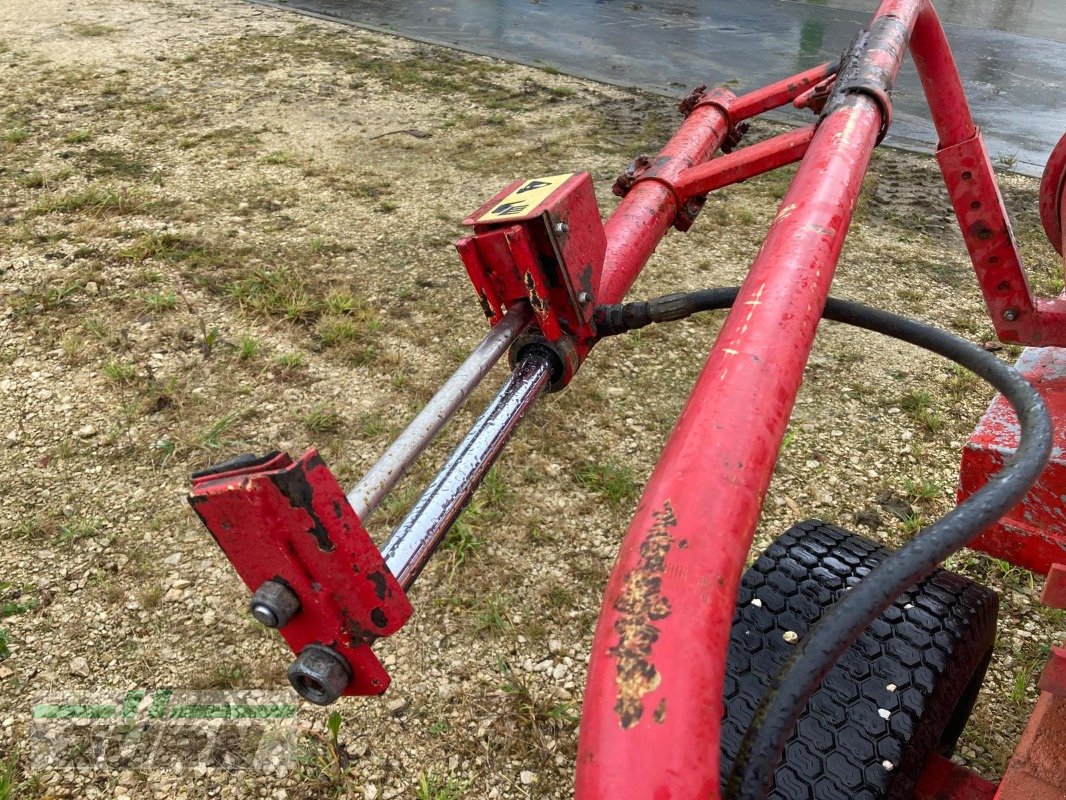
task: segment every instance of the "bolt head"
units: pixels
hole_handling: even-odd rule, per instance
[[[345,658],[330,647],[317,644],[311,644],[304,648],[288,670],[289,681],[298,694],[308,701],[318,705],[330,705],[339,698],[352,679],[351,669]]]
[[[563,235],[569,233],[569,227],[567,223],[563,222],[559,222],[554,225],[554,230],[556,234]]]
[[[250,601],[249,608],[253,617],[266,627],[279,628],[287,624],[300,609],[299,599],[289,587],[278,581],[270,580],[261,584]]]
[[[1013,308],[1007,308],[1003,313],[1003,317],[1006,321],[1011,322],[1015,321],[1018,318],[1019,314],[1018,310]]]
[[[582,304],[586,305],[592,302],[592,296],[589,292],[583,291],[578,294],[578,301]]]

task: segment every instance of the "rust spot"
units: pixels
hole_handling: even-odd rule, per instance
[[[543,317],[548,314],[549,308],[546,300],[540,297],[537,291],[534,279],[530,272],[525,272],[523,279],[532,308],[538,317]]]
[[[653,720],[658,724],[664,724],[666,713],[666,698],[662,698],[657,706],[653,715]]]
[[[387,617],[380,607],[379,607],[372,610],[370,614],[371,620],[379,629],[384,629],[388,623]]]
[[[486,292],[483,290],[478,293],[478,298],[483,312],[486,317],[490,319],[495,315],[488,300]]]
[[[615,658],[617,695],[615,709],[623,729],[629,729],[639,722],[643,713],[643,697],[660,686],[661,676],[649,659],[654,644],[659,638],[660,630],[654,623],[669,616],[671,612],[670,601],[661,594],[662,576],[665,570],[665,559],[672,545],[670,529],[678,524],[670,503],[666,500],[662,510],[653,512],[653,523],[640,547],[640,563],[625,576],[621,592],[612,605],[619,615],[614,627],[620,638],[618,644],[610,649],[610,655]]]
[[[297,464],[295,469],[281,471],[269,474],[269,479],[289,501],[292,507],[302,509],[311,517],[312,524],[308,531],[315,539],[319,549],[325,552],[332,552],[336,547],[329,537],[329,533],[313,507],[313,492],[303,464]],[[316,455],[307,461],[306,467],[308,471],[324,464],[320,456]]]
[[[367,578],[373,585],[375,595],[381,600],[385,600],[387,593],[387,583],[386,576],[380,572],[368,573]]]

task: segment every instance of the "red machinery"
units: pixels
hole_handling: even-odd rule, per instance
[[[530,406],[546,391],[564,388],[601,336],[714,308],[732,308],[635,512],[605,594],[584,698],[575,795],[584,800],[790,797],[1066,798],[1066,781],[1058,768],[1066,738],[1066,652],[1056,648],[1040,683],[1045,694],[1000,788],[943,758],[969,713],[994,634],[994,596],[935,565],[979,534],[977,547],[1049,576],[1045,601],[1066,608],[1066,403],[1065,300],[1032,297],[990,161],[969,109],[943,29],[929,0],[886,0],[836,64],[823,65],[746,95],[699,87],[680,105],[685,121],[657,156],[640,156],[613,187],[623,200],[603,224],[586,172],[531,178],[512,183],[466,220],[473,232],[456,244],[493,330],[347,497],[314,450],[295,462],[281,454],[236,459],[195,475],[191,503],[250,588],[254,617],[280,631],[298,656],[289,673],[294,689],[323,705],[343,694],[381,694],[389,681],[369,645],[399,628],[412,613],[403,591],[414,581]],[[968,365],[1002,391],[965,450],[958,507],[894,554],[820,522],[796,526],[741,578],[760,510],[819,321],[824,316],[908,340]],[[937,157],[995,328],[1001,340],[1047,348],[1027,351],[1020,366],[1039,394],[996,358],[928,326],[826,298],[872,152],[891,124],[891,89],[908,47],[916,64],[939,137]],[[668,296],[642,304],[621,301],[670,226],[685,231],[695,222],[708,192],[797,161],[801,166],[740,289]],[[508,347],[514,372],[379,552],[362,523]],[[799,640],[747,695],[727,661],[742,655],[746,635],[802,608]],[[866,683],[917,703],[914,726],[877,704],[867,732],[835,736],[857,720],[817,692],[834,681],[832,694],[860,698]],[[817,114],[814,124],[737,150],[749,118],[789,103]],[[1044,227],[1061,253],[1066,169],[1066,137],[1050,160],[1041,193]],[[974,662],[957,674],[964,639]],[[939,706],[935,735],[919,731]]]

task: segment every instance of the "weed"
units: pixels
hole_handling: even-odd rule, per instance
[[[65,192],[51,194],[39,199],[27,212],[28,217],[60,213],[82,212],[93,216],[116,215],[129,215],[143,213],[151,209],[153,204],[139,193],[131,190],[90,185],[83,188]]]
[[[291,154],[281,151],[275,151],[265,155],[262,159],[264,163],[278,165],[287,164],[292,162],[293,158]]]
[[[909,498],[916,501],[927,501],[943,495],[943,487],[937,483],[923,478],[918,480],[914,480],[907,478],[904,482],[904,488]]]
[[[18,144],[24,141],[30,137],[30,130],[24,127],[17,127],[0,131],[0,142],[12,144]]]
[[[578,483],[584,488],[595,492],[605,498],[611,505],[616,506],[634,499],[638,492],[638,486],[631,469],[610,461],[600,464],[585,460],[576,468],[575,477]]]
[[[154,311],[170,310],[174,308],[177,298],[174,290],[168,290],[165,292],[156,292],[147,294],[142,296],[142,300],[147,309]]]
[[[1,661],[11,656],[10,647],[9,648],[10,642],[9,635],[6,630],[0,628],[0,661]],[[3,773],[0,769],[0,790],[3,790]],[[0,791],[0,800],[4,797],[2,791]]]
[[[451,554],[451,566],[450,570],[451,576],[472,556],[481,548],[484,543],[477,535],[476,527],[482,512],[479,504],[474,500],[464,510],[448,532],[441,547]]]
[[[429,773],[420,773],[418,784],[415,790],[415,800],[460,800],[465,789],[452,778],[441,778]]]
[[[905,534],[910,535],[916,534],[921,530],[922,526],[921,518],[918,514],[914,513],[909,515],[902,520],[903,529]]]
[[[72,131],[65,135],[63,141],[69,144],[76,144],[88,142],[93,138],[93,130],[86,128]]]
[[[231,441],[223,437],[243,417],[242,412],[233,411],[226,414],[199,434],[196,441],[200,447],[210,450],[220,450]]]
[[[71,26],[71,29],[76,35],[89,38],[95,38],[109,35],[118,31],[119,29],[105,24],[97,23],[92,23],[88,24],[82,23],[76,23]]]
[[[320,405],[313,408],[304,415],[302,422],[309,432],[320,435],[334,433],[341,429],[342,421],[340,417],[333,409]]]
[[[101,524],[99,520],[91,519],[83,519],[60,525],[58,531],[61,542],[68,544],[73,544],[83,539],[92,537],[98,534],[100,529]]]
[[[132,382],[136,376],[136,369],[134,365],[123,363],[112,358],[108,362],[103,368],[102,373],[111,381],[118,384],[127,384]]]
[[[507,614],[507,599],[498,595],[490,595],[485,601],[482,609],[476,617],[476,631],[480,633],[490,631],[498,632],[507,628],[510,624]]]
[[[303,365],[303,358],[301,354],[297,353],[291,353],[279,356],[276,361],[278,366],[288,371],[292,371],[297,369]]]
[[[396,202],[389,200],[383,200],[374,208],[376,212],[388,214],[393,212],[400,206]]]
[[[238,344],[237,350],[238,358],[244,361],[253,359],[260,352],[260,343],[253,337],[247,334],[242,336]]]

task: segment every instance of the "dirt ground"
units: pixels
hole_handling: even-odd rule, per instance
[[[716,315],[603,342],[567,391],[540,403],[413,594],[416,616],[401,633],[375,647],[395,679],[386,698],[341,701],[338,747],[327,730],[329,711],[301,704],[299,757],[292,768],[268,773],[197,768],[175,773],[137,769],[38,770],[25,747],[33,697],[42,690],[284,687],[289,653],[279,638],[248,619],[245,589],[185,503],[189,472],[240,452],[318,447],[343,483],[350,486],[483,333],[483,319],[452,245],[462,217],[513,178],[589,169],[608,213],[611,181],[635,154],[656,148],[677,121],[673,101],[223,0],[7,1],[0,6],[0,742],[0,797],[548,798],[570,796],[578,712],[600,594],[633,505],[716,333]],[[759,548],[799,518],[818,517],[897,545],[952,504],[960,447],[991,397],[975,380],[899,344],[825,324],[819,337],[760,526]],[[878,152],[836,280],[835,294],[925,319],[982,344],[993,337],[932,159],[887,150]],[[965,553],[951,565],[1000,591],[1002,611],[996,660],[957,758],[990,776],[1002,769],[1034,699],[1034,678],[1051,644],[1066,635],[1066,618],[1038,606],[1040,580],[1000,562]],[[718,193],[690,233],[669,235],[632,296],[739,283],[788,183],[788,171]],[[1054,256],[1038,228],[1035,181],[1007,175],[1005,190],[1035,283],[1045,291],[1061,289]],[[462,430],[451,428],[370,524],[380,542]],[[504,377],[498,369],[462,416],[466,422]]]

